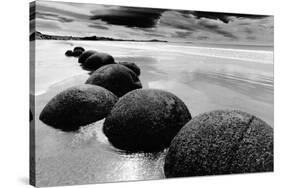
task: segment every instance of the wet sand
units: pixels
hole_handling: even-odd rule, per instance
[[[88,72],[82,69],[75,58],[64,57],[64,52],[74,46],[80,45],[87,49],[91,49],[109,53],[114,56],[117,61],[133,61],[142,69],[140,79],[144,88],[157,88],[170,91],[183,100],[190,110],[192,116],[215,109],[239,109],[254,114],[273,126],[273,54],[271,50],[235,49],[227,49],[228,53],[216,48],[202,48],[191,46],[181,46],[173,44],[155,43],[103,42],[95,42],[77,41],[73,42],[61,41],[36,41],[36,65],[35,104],[36,178],[38,186],[46,186],[80,184],[137,180],[159,179],[164,178],[163,169],[164,158],[166,151],[155,153],[139,153],[129,154],[119,150],[110,145],[101,130],[103,124],[103,120],[84,127],[77,133],[65,133],[47,126],[38,119],[40,113],[48,101],[59,92],[71,86],[84,83],[88,77]]]

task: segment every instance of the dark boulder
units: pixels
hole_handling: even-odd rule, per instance
[[[65,53],[65,55],[69,57],[72,56],[73,56],[73,51],[71,50],[67,50]]]
[[[139,151],[149,152],[154,151],[160,151],[169,146],[170,143],[173,138],[184,125],[191,119],[191,115],[184,102],[172,93],[160,90],[152,89],[137,89],[125,95],[116,103],[111,112],[106,118],[104,124],[103,131],[112,145],[118,148],[132,152]]]
[[[98,86],[88,85],[81,85],[72,87],[60,93],[50,100],[41,113],[39,119],[46,124],[55,128],[60,129],[64,131],[74,131],[78,130],[80,126],[84,126],[91,123],[102,119],[106,117],[117,100],[117,98],[114,94],[107,90],[103,88]]]
[[[80,51],[84,52],[86,50],[82,47],[78,46],[74,48],[73,51]]]
[[[80,63],[84,63],[85,62],[87,58],[96,53],[96,51],[90,50],[86,50],[88,51],[84,51],[79,57],[78,62]]]
[[[72,52],[72,54],[74,57],[78,57],[84,52],[82,50],[76,50]]]
[[[230,111],[224,110],[220,110],[202,114],[195,117],[183,127],[171,143],[168,153],[165,159],[164,171],[166,177],[181,177],[192,176],[213,175],[228,174],[243,173],[260,172],[273,171],[273,130],[270,126],[260,119],[247,113],[235,110]]]
[[[140,76],[141,71],[139,67],[134,63],[132,62],[119,62],[119,64],[123,65],[135,72],[136,75],[139,76]]]
[[[84,63],[81,63],[82,68],[86,70],[93,71],[94,71],[101,67],[105,65],[112,64],[114,64],[114,58],[110,55],[106,53],[97,52],[95,53],[89,57],[88,57]]]
[[[129,92],[135,89],[137,89],[142,88],[142,84],[137,76],[133,71],[122,65],[116,64],[113,64],[104,66],[93,72],[86,82],[86,84],[98,85],[107,89],[112,92],[117,96],[120,97]]]

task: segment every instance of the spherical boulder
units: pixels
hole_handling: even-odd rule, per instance
[[[123,65],[135,72],[136,75],[139,76],[140,76],[141,71],[139,67],[134,63],[132,62],[119,62],[119,64]]]
[[[67,50],[65,53],[66,56],[73,56],[73,51],[71,50]]]
[[[88,85],[80,85],[69,88],[63,91],[50,100],[41,113],[39,119],[46,124],[55,128],[60,129],[64,131],[76,131],[81,127],[93,122],[100,120],[106,117],[115,103],[118,99],[114,94],[107,90],[103,88],[98,86]]]
[[[120,97],[129,92],[135,89],[137,89],[142,88],[142,84],[137,76],[133,71],[122,65],[116,64],[113,64],[109,65],[103,66],[91,74],[91,75],[86,82],[86,84],[98,85],[107,89],[112,92],[117,96]]]
[[[84,51],[79,57],[78,62],[80,63],[84,63],[85,62],[87,58],[96,53],[96,51],[90,50],[86,50],[88,51]]]
[[[76,47],[74,47],[73,51],[80,51],[84,52],[86,50],[82,47],[78,46]]]
[[[114,58],[110,55],[106,53],[97,52],[95,53],[89,57],[88,57],[84,63],[81,63],[82,68],[86,69],[84,70],[94,71],[101,67],[105,65],[112,64],[114,64]]]
[[[166,177],[181,177],[192,176],[213,175],[228,174],[243,173],[260,172],[273,171],[273,129],[263,121],[253,115],[243,112],[235,110],[217,110],[199,115],[195,117],[182,128],[172,142],[165,159],[164,171]]]
[[[118,148],[132,152],[139,151],[147,152],[160,151],[169,146],[170,142],[180,129],[183,126],[191,119],[191,115],[185,104],[178,97],[171,93],[166,91],[154,89],[138,89],[128,93],[121,98],[119,100],[112,109],[110,114],[106,117],[103,128],[103,131],[112,145]]]

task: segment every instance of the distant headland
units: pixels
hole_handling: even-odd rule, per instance
[[[30,41],[39,40],[78,40],[95,41],[123,41],[140,42],[167,42],[169,41],[154,39],[148,40],[144,40],[126,39],[118,39],[107,37],[90,36],[84,37],[65,36],[53,35],[44,34],[38,31],[36,31],[31,34],[30,35]]]

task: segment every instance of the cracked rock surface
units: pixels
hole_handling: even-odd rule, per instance
[[[267,123],[251,114],[236,110],[218,110],[199,115],[195,117],[183,127],[175,137],[172,142],[165,160],[164,170],[166,177],[177,177],[196,176],[209,175],[230,174],[241,173],[262,172],[273,171],[273,130]]]

